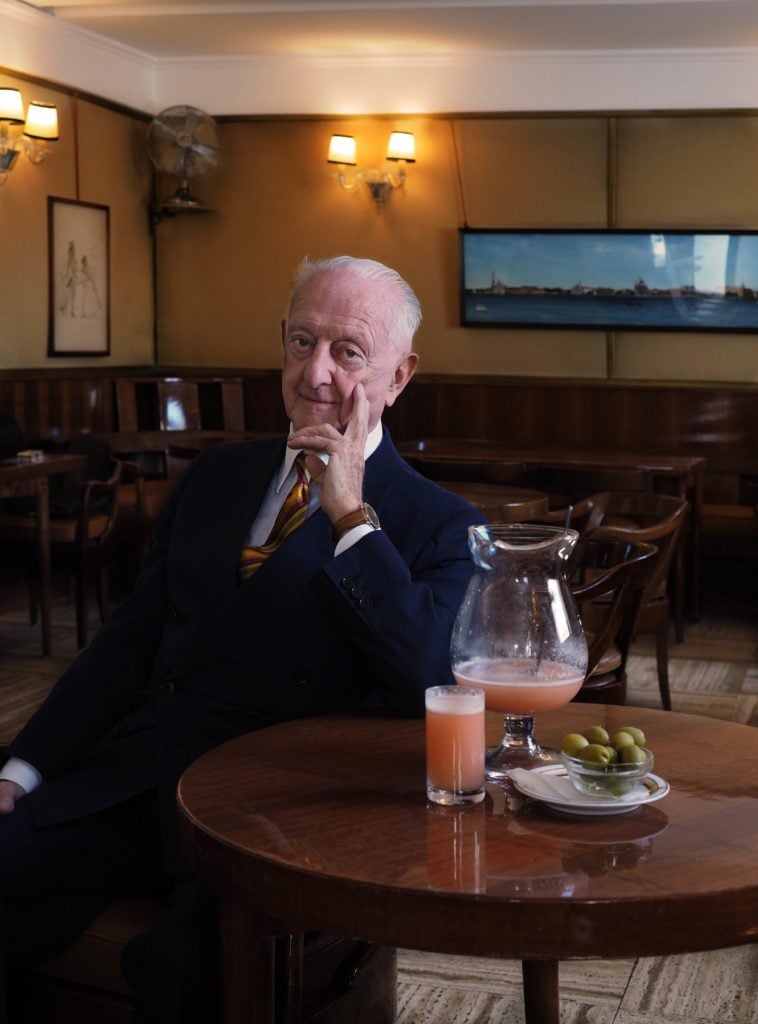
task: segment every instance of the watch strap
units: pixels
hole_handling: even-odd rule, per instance
[[[331,532],[332,538],[336,543],[346,532],[360,525],[365,524],[370,525],[376,530],[376,514],[366,504],[362,504],[359,508],[339,518],[332,526]]]

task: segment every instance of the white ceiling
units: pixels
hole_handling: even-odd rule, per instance
[[[758,109],[758,0],[269,0],[159,0],[150,4],[134,0],[0,0],[0,68],[37,76],[152,112],[176,103],[190,103],[215,114],[429,114],[439,112],[676,109]]]
[[[758,47],[758,0],[520,0],[312,0],[161,0],[151,3],[128,0],[28,0],[34,6],[51,16],[136,50],[150,58],[266,56],[431,55],[480,52],[585,51],[672,49],[736,49]]]

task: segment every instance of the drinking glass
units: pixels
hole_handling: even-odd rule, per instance
[[[427,798],[434,803],[449,805],[477,803],[484,799],[484,734],[484,695],[480,689],[460,686],[436,686],[426,690],[425,698],[426,714],[426,746]]]
[[[577,531],[555,526],[493,523],[470,527],[468,537],[474,569],[453,627],[451,646],[452,669],[458,684],[484,689],[486,708],[504,713],[504,736],[497,747],[486,750],[485,773],[489,781],[505,782],[509,767],[533,767],[558,760],[557,752],[541,748],[534,736],[534,713],[556,709],[568,703],[581,688],[587,665],[587,645],[579,616],[565,577],[565,565],[578,539]]]

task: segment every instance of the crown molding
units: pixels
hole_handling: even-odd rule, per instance
[[[750,110],[758,108],[758,49],[686,50],[480,52],[427,55],[348,55],[182,58],[156,59],[144,53],[116,43],[15,0],[0,0],[0,67],[95,95],[151,115],[178,102],[194,105],[216,116],[394,114],[605,111],[660,110]]]

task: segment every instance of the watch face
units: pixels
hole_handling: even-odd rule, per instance
[[[364,506],[364,511],[367,517],[367,522],[376,529],[380,529],[380,521],[374,509],[367,503]]]

